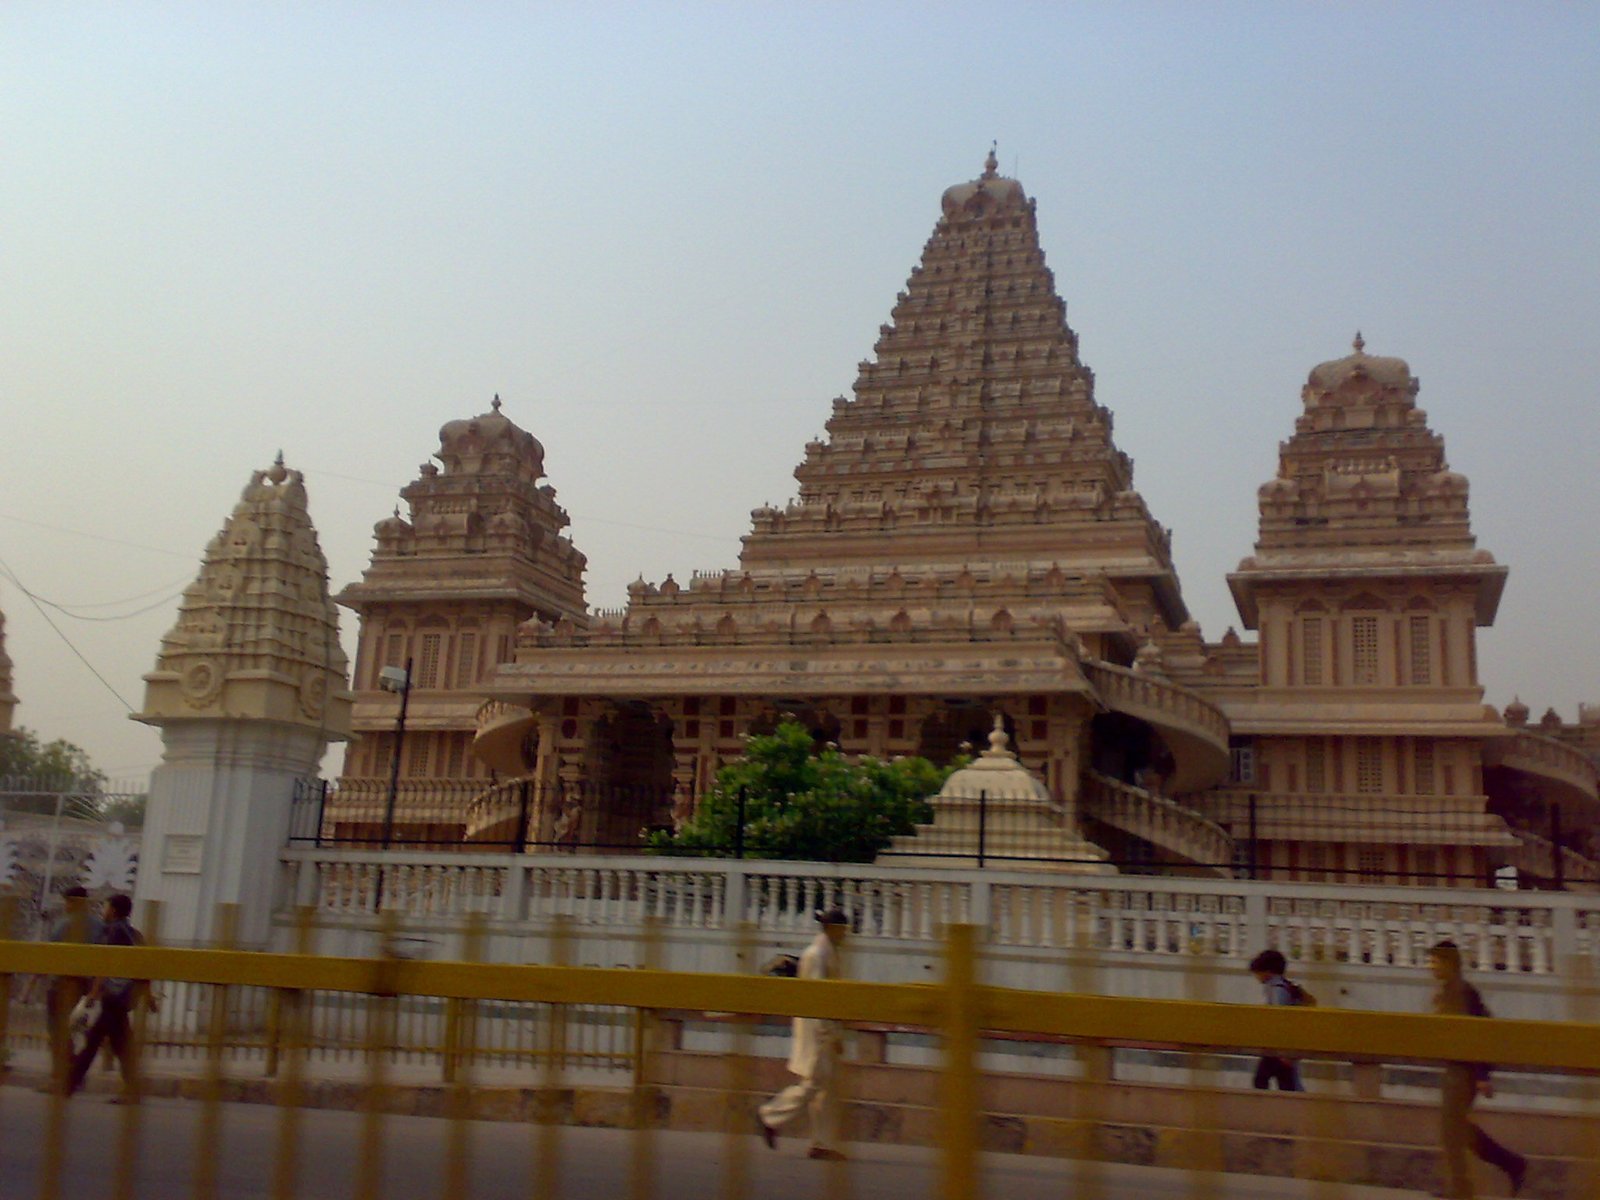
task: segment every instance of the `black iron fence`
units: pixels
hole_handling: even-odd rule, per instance
[[[1181,874],[1294,882],[1408,885],[1562,887],[1600,885],[1600,866],[1574,850],[1557,810],[1542,834],[1510,814],[1488,812],[1481,799],[1328,794],[1275,797],[1237,789],[1176,798],[1092,773],[1071,811],[1040,798],[982,794],[964,800],[941,799],[914,827],[849,829],[846,837],[830,836],[822,813],[776,821],[770,812],[747,811],[743,796],[727,801],[719,822],[697,822],[690,837],[674,837],[696,811],[683,794],[651,788],[479,780],[306,780],[296,786],[291,821],[291,843],[358,847],[586,853],[656,853],[827,861],[871,861],[1005,868],[1041,864],[1070,869],[1140,874]]]

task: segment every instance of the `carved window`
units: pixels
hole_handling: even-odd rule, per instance
[[[404,635],[397,633],[387,635],[385,640],[383,653],[379,662],[374,662],[372,686],[377,687],[383,666],[404,666]]]
[[[461,775],[462,757],[464,739],[459,736],[450,736],[447,742],[442,774],[448,778],[456,778]]]
[[[1302,627],[1302,678],[1305,684],[1314,686],[1323,684],[1323,623],[1320,617],[1304,617]]]
[[[1428,685],[1432,682],[1431,661],[1431,640],[1429,636],[1430,619],[1426,616],[1414,615],[1409,618],[1410,681],[1414,685]]]
[[[459,688],[467,687],[478,681],[477,655],[478,651],[478,634],[472,631],[464,631],[458,635],[455,686]]]
[[[1420,738],[1413,741],[1413,768],[1414,790],[1417,795],[1432,795],[1435,789],[1434,741]]]
[[[1374,794],[1383,792],[1383,758],[1381,741],[1376,738],[1365,737],[1356,739],[1356,792],[1364,794]]]
[[[498,639],[496,663],[504,663],[510,661],[512,656],[512,640],[509,635],[501,634]]]
[[[1357,685],[1370,685],[1378,683],[1378,619],[1374,616],[1358,616],[1351,619],[1352,672],[1352,682]]]
[[[430,759],[430,738],[425,735],[418,735],[410,744],[408,757],[409,761],[407,769],[408,774],[412,776],[424,776],[429,773]]]
[[[1249,784],[1256,782],[1256,767],[1255,748],[1252,741],[1245,739],[1233,739],[1230,748],[1231,782]]]
[[[438,686],[442,639],[442,635],[434,633],[421,635],[415,685],[421,688],[434,688]]]
[[[1380,879],[1386,872],[1386,849],[1381,846],[1361,846],[1358,851],[1358,867],[1363,883]]]
[[[1325,742],[1320,738],[1310,738],[1305,743],[1305,767],[1306,791],[1314,793],[1319,793],[1327,791],[1325,757]]]

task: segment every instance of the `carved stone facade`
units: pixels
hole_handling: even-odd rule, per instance
[[[1065,833],[1080,831],[1119,863],[1299,879],[1485,878],[1530,845],[1497,780],[1513,779],[1594,820],[1596,773],[1521,735],[1484,706],[1475,653],[1476,628],[1492,622],[1507,572],[1472,540],[1465,479],[1449,469],[1405,361],[1355,352],[1313,369],[1276,478],[1260,489],[1260,541],[1229,580],[1252,642],[1233,632],[1208,643],[1184,607],[1166,531],[1134,488],[1132,462],[1117,446],[1040,246],[1033,200],[990,157],[980,178],[946,190],[937,223],[849,397],[836,398],[825,436],[806,446],[793,502],[755,509],[737,569],[632,585],[624,611],[583,613],[580,555],[554,533],[566,520],[553,505],[525,512],[519,552],[537,584],[507,568],[498,590],[461,583],[473,574],[469,496],[512,494],[457,466],[411,485],[412,520],[382,522],[371,571],[340,598],[363,616],[357,727],[375,733],[393,724],[395,701],[372,690],[377,668],[423,652],[423,621],[445,642],[469,618],[506,641],[489,663],[418,692],[420,728],[444,735],[405,776],[417,779],[416,813],[451,780],[473,779],[436,836],[636,845],[640,827],[680,822],[746,737],[791,713],[849,753],[951,757],[1001,720],[1010,747],[1040,779]],[[428,553],[416,539],[445,493],[457,508]],[[372,776],[391,756],[380,739],[346,774]],[[517,475],[519,488],[540,478],[542,451]]]

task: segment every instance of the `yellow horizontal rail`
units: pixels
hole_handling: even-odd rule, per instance
[[[945,985],[806,980],[613,968],[437,962],[155,947],[128,948],[0,941],[0,973],[121,977],[238,986],[398,995],[817,1017],[856,1022],[941,1028],[951,1011],[952,993]],[[968,1002],[979,1029],[1100,1041],[1161,1044],[1194,1051],[1233,1048],[1282,1052],[1297,1056],[1392,1061],[1477,1061],[1566,1072],[1600,1073],[1600,1029],[1590,1024],[1315,1008],[1289,1008],[1053,993],[974,985]]]

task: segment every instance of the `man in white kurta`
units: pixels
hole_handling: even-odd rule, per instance
[[[834,1082],[844,1036],[840,1022],[815,1018],[795,1017],[792,1023],[792,1047],[786,1068],[799,1079],[763,1104],[758,1111],[764,1137],[769,1147],[775,1147],[776,1131],[805,1110],[809,1110],[812,1128],[812,1143],[808,1151],[808,1157],[839,1160],[845,1157],[839,1149],[839,1104]],[[821,930],[799,958],[798,979],[829,979],[838,977],[839,947],[849,931],[848,919],[841,910],[834,909],[817,915]]]

